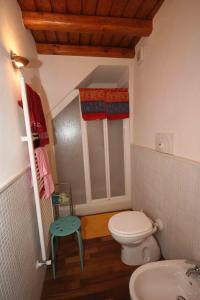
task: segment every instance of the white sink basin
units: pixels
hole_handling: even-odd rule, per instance
[[[187,269],[194,266],[186,263],[185,264],[185,260],[165,260],[167,261],[162,261],[150,263],[144,265],[138,268],[132,275],[130,279],[129,287],[131,298],[133,300],[200,300],[200,280],[191,276],[190,277],[186,276]]]

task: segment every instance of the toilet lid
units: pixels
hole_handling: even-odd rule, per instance
[[[124,234],[126,235],[133,234],[137,234],[147,232],[152,230],[152,223],[150,219],[142,212],[134,211],[125,211],[127,212],[122,212],[115,215],[111,217],[108,224],[109,230],[120,234]]]

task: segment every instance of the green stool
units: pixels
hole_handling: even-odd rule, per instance
[[[61,237],[70,235],[74,233],[76,233],[77,234],[79,250],[81,271],[82,270],[83,272],[83,248],[81,235],[80,233],[80,229],[81,223],[79,218],[75,216],[67,216],[60,218],[53,222],[50,227],[51,239],[52,262],[53,277],[55,280],[55,260],[54,241],[54,237],[56,240],[56,251],[57,249],[57,237]]]

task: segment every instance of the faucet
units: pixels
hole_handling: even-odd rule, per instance
[[[184,261],[189,264],[193,264],[195,266],[191,268],[189,268],[186,272],[186,274],[189,278],[192,274],[194,277],[200,277],[200,262],[194,261]]]

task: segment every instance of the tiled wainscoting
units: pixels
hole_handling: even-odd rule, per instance
[[[132,165],[133,187],[133,209],[139,210],[143,210],[152,218],[159,218],[163,221],[164,227],[163,231],[157,234],[157,236],[163,255],[166,259],[185,258],[200,260],[200,164],[186,159],[182,159],[171,155],[163,154],[147,148],[136,146],[132,146]]]
[[[43,282],[45,268],[36,269],[36,262],[40,257],[40,251],[35,206],[33,194],[33,190],[31,186],[26,172],[24,172],[3,189],[0,192],[0,274],[0,299],[5,300],[39,300]],[[46,226],[49,226],[48,223],[50,219],[50,209],[45,205],[46,212],[42,213],[46,220]]]

